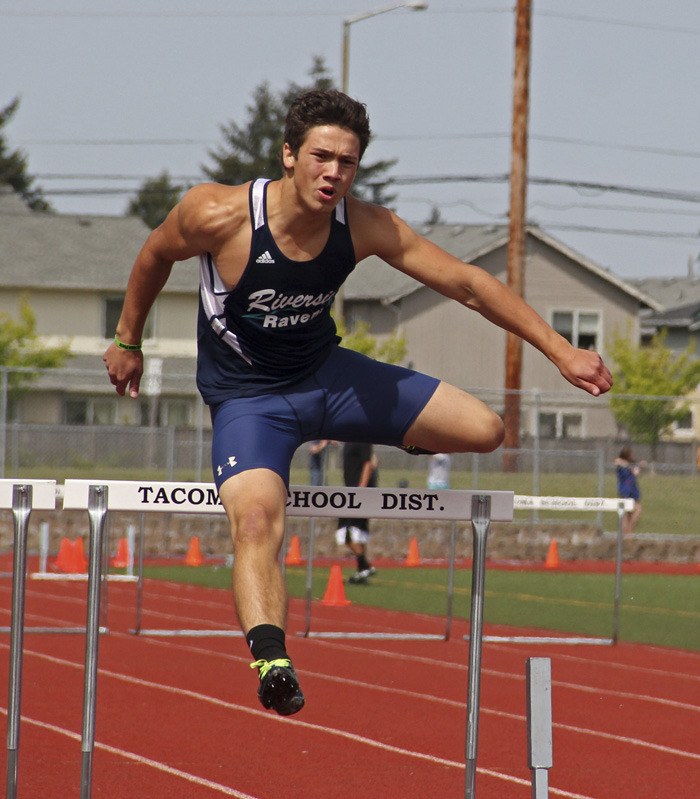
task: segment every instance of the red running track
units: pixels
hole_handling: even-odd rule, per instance
[[[100,637],[93,798],[211,799],[224,796],[252,799],[413,799],[463,797],[468,647],[465,623],[455,622],[451,641],[334,640],[296,637],[304,622],[304,606],[298,601],[291,602],[289,646],[308,701],[304,711],[286,720],[259,707],[247,648],[241,638],[158,638],[133,635],[135,586],[109,583],[109,635]],[[592,646],[484,644],[477,786],[478,799],[527,799],[531,794],[526,748],[525,665],[528,656],[551,657],[553,678],[554,766],[549,772],[550,796],[577,799],[696,799],[700,794],[700,654],[638,645]],[[19,781],[19,799],[80,796],[84,635],[25,634]],[[228,591],[145,581],[144,627],[236,629]],[[359,607],[336,608],[314,603],[312,630],[442,632],[443,620]],[[84,625],[86,585],[28,581],[26,626]],[[0,712],[6,715],[9,636],[0,637]],[[11,585],[0,582],[1,624],[9,625]]]

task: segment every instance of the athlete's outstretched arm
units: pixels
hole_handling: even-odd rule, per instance
[[[353,235],[358,261],[374,253],[393,266],[445,296],[456,300],[505,330],[514,333],[537,348],[556,365],[560,372],[570,383],[596,396],[609,390],[612,384],[612,376],[599,354],[592,351],[575,348],[542,319],[537,312],[509,288],[480,267],[464,263],[414,231],[394,213],[380,207],[354,201],[350,217],[353,221]]]

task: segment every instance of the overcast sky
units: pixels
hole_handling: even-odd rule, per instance
[[[198,182],[209,151],[221,142],[220,125],[233,120],[243,125],[253,89],[266,80],[275,91],[306,80],[315,54],[321,56],[340,84],[342,19],[393,4],[379,0],[68,0],[0,0],[0,108],[19,94],[22,106],[4,132],[10,146],[23,149],[30,169],[59,213],[124,214],[130,194],[144,179],[167,170],[173,177]],[[533,0],[529,164],[528,219],[597,263],[624,278],[687,275],[689,258],[700,275],[700,2],[692,0]],[[397,211],[409,222],[423,222],[436,204],[445,222],[484,223],[507,222],[514,35],[514,5],[496,0],[430,0],[427,11],[392,10],[351,25],[349,91],[368,105],[375,137],[365,159],[397,158],[396,177],[466,176],[483,180],[398,186]],[[537,185],[537,178],[566,183],[562,186]]]

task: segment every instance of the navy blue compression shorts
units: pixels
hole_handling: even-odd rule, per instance
[[[277,473],[289,486],[290,464],[295,451],[305,441],[325,439],[401,446],[407,431],[436,390],[439,380],[403,367],[379,362],[343,347],[336,347],[314,375],[282,392],[253,397],[230,399],[212,407],[212,467],[217,488],[232,475],[256,468],[267,468]]]

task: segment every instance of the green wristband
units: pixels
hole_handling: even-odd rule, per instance
[[[128,351],[140,351],[142,348],[142,344],[129,344],[121,342],[115,334],[114,339],[115,345],[119,348]]]

